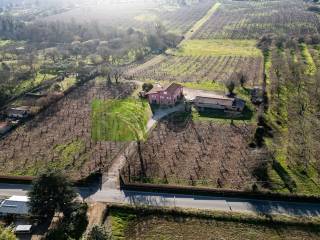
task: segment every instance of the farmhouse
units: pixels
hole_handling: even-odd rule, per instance
[[[28,215],[29,206],[28,208],[28,206],[29,198],[24,196],[11,196],[10,198],[3,200],[0,204],[0,215],[17,215],[24,216]]]
[[[219,109],[229,111],[235,111],[242,112],[245,106],[245,102],[243,100],[236,98],[230,98],[222,96],[218,97],[214,97],[196,96],[195,101],[194,99],[194,104],[198,109],[203,110],[208,108],[211,109]]]
[[[183,95],[183,89],[182,85],[176,83],[172,83],[164,87],[159,84],[155,85],[150,91],[145,94],[148,98],[150,104],[156,104],[164,106],[171,106],[175,105],[178,101],[182,99]]]

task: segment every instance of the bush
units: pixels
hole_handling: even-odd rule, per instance
[[[5,229],[0,226],[0,240],[17,240],[17,239],[12,230],[13,229],[7,228]]]
[[[62,222],[57,229],[56,229],[49,231],[46,237],[47,240],[69,240],[74,239],[76,240],[81,238],[87,227],[88,222],[87,217],[87,205],[88,204],[84,203],[73,202],[71,208],[70,206],[69,211],[65,212],[65,216]]]
[[[67,232],[69,236],[75,239],[79,239],[85,231],[88,224],[87,214],[87,209],[88,207],[86,203],[73,203],[72,209],[70,213],[66,215],[65,232]]]
[[[148,92],[153,88],[153,85],[150,83],[144,83],[142,86],[143,91]]]
[[[103,226],[99,226],[97,225],[92,228],[87,237],[86,240],[111,240],[112,238],[111,234],[107,231],[106,230]]]
[[[52,217],[56,211],[60,211],[66,213],[72,204],[73,199],[76,197],[76,193],[67,177],[57,172],[51,172],[49,171],[38,176],[33,182],[31,190],[28,194],[30,198],[30,213],[34,216],[40,217],[41,218],[48,219]]]
[[[265,131],[264,127],[260,126],[256,129],[256,130],[254,138],[255,138],[255,143],[256,141],[257,146],[261,147],[263,145],[264,139],[264,135]]]

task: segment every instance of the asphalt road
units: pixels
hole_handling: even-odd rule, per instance
[[[88,201],[94,201],[112,203],[125,203],[135,205],[145,205],[163,207],[174,207],[209,210],[216,210],[230,212],[247,213],[251,213],[255,214],[259,213],[266,214],[282,214],[292,216],[305,216],[310,217],[315,216],[320,217],[320,204],[300,203],[277,201],[258,200],[216,197],[198,196],[174,194],[143,192],[127,191],[123,191],[115,189],[83,188],[79,188],[78,191],[81,197],[82,197]],[[17,184],[0,184],[0,196],[8,196],[15,195],[24,196],[31,187],[27,185]]]

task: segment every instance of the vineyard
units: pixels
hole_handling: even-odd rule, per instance
[[[175,114],[163,121],[151,132],[148,139],[142,146],[142,161],[145,167],[141,167],[141,161],[138,154],[128,159],[127,165],[124,169],[124,174],[129,181],[140,181],[152,183],[158,183],[207,186],[211,187],[241,189],[250,188],[257,180],[254,175],[255,169],[258,168],[259,162],[263,159],[265,154],[264,150],[251,149],[249,145],[252,140],[254,126],[248,124],[240,123],[236,125],[222,124],[217,124],[210,122],[204,122],[194,121],[189,118],[184,118]]]
[[[299,36],[309,34],[315,34],[320,32],[320,20],[316,13],[313,13],[307,10],[308,5],[304,2],[299,0],[289,1],[290,0],[279,1],[236,1],[224,0],[218,10],[194,36],[195,39],[257,39],[266,34],[286,34],[292,36]]]
[[[82,7],[73,9],[63,13],[48,17],[47,20],[52,21],[60,20],[69,21],[74,20],[78,22],[82,22],[95,21],[102,24],[101,25],[110,27],[115,26],[120,26],[124,28],[133,27],[139,29],[144,29],[152,27],[157,23],[163,24],[169,30],[181,34],[185,33],[196,21],[203,17],[213,4],[214,0],[194,1],[190,1],[186,6],[180,6],[174,1],[169,2],[161,0],[157,1],[146,1],[134,0],[135,1],[117,3],[117,1],[86,5]]]
[[[224,83],[231,78],[233,73],[237,72],[241,72],[245,73],[248,79],[248,86],[254,86],[262,83],[263,67],[263,58],[260,50],[256,48],[256,41],[238,41],[234,40],[226,41],[215,40],[211,41],[202,40],[198,41],[193,40],[184,42],[180,48],[171,55],[164,57],[158,62],[142,67],[140,66],[131,68],[127,72],[127,78],[148,81],[152,80],[161,81],[161,80],[183,82],[202,82],[207,81]]]
[[[320,123],[319,118],[319,68],[320,66],[319,49],[317,45],[310,45],[294,42],[288,48],[280,49],[274,46],[270,50],[267,58],[268,88],[270,99],[269,108],[265,116],[275,132],[274,137],[266,139],[266,144],[269,149],[273,153],[275,160],[269,170],[269,176],[273,181],[286,186],[285,189],[276,189],[280,191],[301,192],[309,194],[320,194],[319,181],[320,168],[319,149],[320,149],[319,142],[320,137],[319,132]]]
[[[79,179],[84,178],[101,168],[107,169],[116,154],[125,146],[125,142],[95,141],[91,139],[91,104],[93,100],[98,99],[106,100],[121,96],[124,97],[130,95],[134,89],[134,85],[126,84],[121,84],[110,87],[94,82],[90,82],[75,90],[56,103],[52,105],[44,111],[38,115],[31,121],[20,127],[0,141],[0,159],[1,165],[0,169],[2,174],[15,175],[34,175],[46,169],[56,169],[65,171],[74,179]]]

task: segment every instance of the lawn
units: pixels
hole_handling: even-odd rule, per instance
[[[174,213],[157,211],[153,212],[145,209],[131,209],[111,208],[110,212],[113,235],[114,239],[123,239],[134,240],[141,239],[155,240],[162,239],[166,240],[185,239],[195,240],[211,239],[254,240],[258,239],[267,240],[299,240],[297,239],[311,240],[320,239],[320,234],[318,226],[293,224],[294,226],[286,225],[286,222],[270,222],[262,217],[255,217],[248,215],[213,213],[207,213],[205,216],[197,213]]]
[[[149,118],[150,112],[149,104],[145,101],[138,100],[131,98],[126,99],[114,100],[94,100],[92,104],[92,139],[96,141],[133,141],[139,139],[144,139],[146,136],[146,128],[147,122]]]
[[[261,57],[262,55],[261,51],[256,47],[256,40],[226,40],[216,39],[214,40],[190,40],[184,41],[179,50],[173,53],[178,56],[230,56],[251,57]]]

